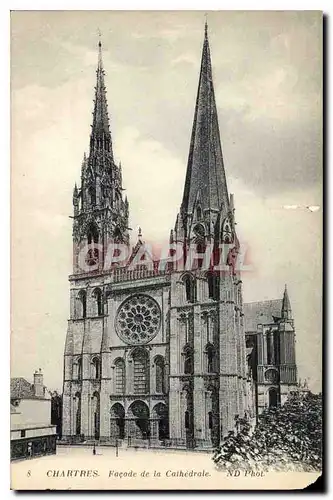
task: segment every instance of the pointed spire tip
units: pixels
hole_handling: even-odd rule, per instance
[[[199,81],[192,130],[183,198],[182,205],[182,215],[192,213],[198,190],[198,186],[202,186],[201,193],[203,211],[212,209],[220,211],[222,206],[227,212],[230,206],[222,152],[213,80],[212,67],[208,37],[208,24],[206,19],[205,26],[205,37],[203,41]]]
[[[109,122],[108,110],[106,94],[107,94],[104,78],[105,74],[103,66],[102,53],[102,44],[100,39],[98,45],[98,60],[96,74],[96,84],[94,88],[95,92],[93,115],[93,121],[90,139],[90,153],[96,149],[103,149],[112,155],[112,143]]]

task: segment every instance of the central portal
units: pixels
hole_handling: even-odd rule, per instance
[[[145,402],[138,400],[133,402],[130,406],[128,411],[129,425],[129,436],[133,438],[147,440],[150,436],[149,408]]]

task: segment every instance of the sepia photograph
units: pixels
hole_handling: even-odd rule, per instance
[[[322,411],[323,121],[323,13],[319,11],[85,11],[11,11],[11,315],[10,434],[11,490],[292,490],[305,488],[321,477],[323,465]]]

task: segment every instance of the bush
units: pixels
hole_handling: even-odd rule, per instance
[[[309,393],[303,394],[298,392],[291,394],[284,405],[265,410],[258,418],[258,423],[252,433],[250,424],[245,419],[239,419],[237,423],[238,433],[231,431],[214,453],[213,460],[219,469],[291,470],[312,471],[321,470],[322,462],[322,394],[316,395]]]

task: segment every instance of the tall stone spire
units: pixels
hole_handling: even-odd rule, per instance
[[[229,201],[219,130],[218,120],[213,83],[207,22],[206,21],[202,54],[200,75],[195,110],[184,191],[181,210],[184,215],[192,214],[198,194],[200,198],[202,211],[209,210],[220,211],[223,205],[228,211]]]
[[[105,74],[103,66],[102,53],[102,44],[100,40],[98,46],[98,64],[96,73],[97,75],[97,80],[95,90],[95,95],[92,127],[90,139],[90,154],[98,150],[109,152],[113,160],[112,143],[109,122],[105,84],[104,79]]]
[[[115,241],[128,244],[129,240],[128,226],[129,212],[129,205],[127,199],[124,199],[124,190],[122,184],[122,171],[121,164],[117,165],[113,156],[111,134],[110,130],[104,76],[105,76],[102,57],[102,45],[100,40],[98,46],[98,61],[96,74],[97,78],[95,92],[93,119],[90,137],[90,149],[88,158],[84,154],[81,170],[81,185],[79,189],[74,189],[73,198],[74,213],[73,236],[76,242],[81,242],[85,240],[97,242]]]
[[[292,313],[291,306],[289,298],[287,289],[287,285],[285,285],[285,287],[282,304],[281,315],[283,319],[292,319]]]

